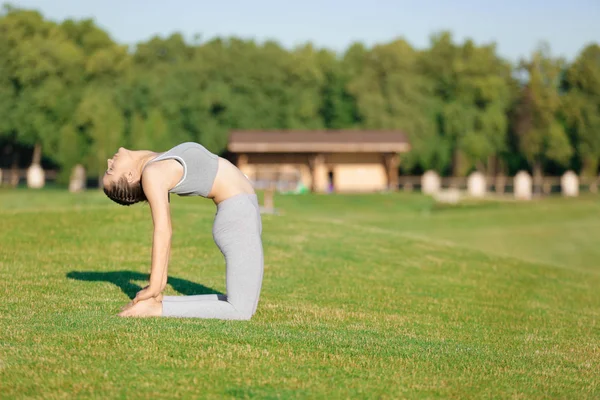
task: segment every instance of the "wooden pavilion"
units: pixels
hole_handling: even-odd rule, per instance
[[[232,131],[229,138],[228,150],[235,155],[235,163],[258,188],[273,185],[289,188],[301,184],[315,192],[369,192],[387,190],[395,190],[398,186],[398,170],[401,153],[409,151],[410,147],[407,137],[404,133],[396,131],[351,131]]]

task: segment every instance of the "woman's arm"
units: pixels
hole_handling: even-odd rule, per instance
[[[166,288],[168,264],[170,253],[172,232],[168,193],[171,179],[157,166],[151,164],[144,172],[142,179],[142,185],[147,199],[150,206],[154,226],[153,233],[152,252],[151,271],[150,275],[149,286],[142,291],[140,291],[134,300],[134,303],[139,301],[158,296]]]

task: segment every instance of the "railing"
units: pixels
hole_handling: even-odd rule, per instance
[[[17,169],[8,168],[0,170],[0,185],[12,185],[16,180],[16,184],[20,184],[25,182],[27,178],[27,169]],[[52,182],[56,180],[58,175],[58,171],[54,170],[44,170],[44,173],[46,182]]]
[[[299,176],[295,174],[264,173],[250,178],[257,190],[293,191],[299,183]],[[486,182],[487,192],[499,194],[509,194],[514,192],[514,177],[487,177]],[[533,178],[533,192],[545,195],[561,192],[561,177],[553,176],[544,176],[539,183]],[[1,169],[0,174],[0,185],[12,185],[16,179],[18,184],[23,184],[27,178],[27,169]],[[398,189],[405,191],[421,191],[422,176],[411,176],[401,175],[398,179]],[[441,177],[440,181],[442,189],[449,189],[468,190],[468,177]],[[600,177],[579,176],[579,190],[583,192],[597,193],[600,186]],[[51,183],[57,179],[58,171],[54,170],[44,170],[46,183]]]
[[[546,176],[541,178],[541,184],[532,179],[533,192],[547,195],[561,192],[561,177],[551,176]],[[500,178],[496,177],[486,178],[487,188],[488,192],[500,194],[514,192],[514,177],[506,177]],[[399,190],[410,191],[420,191],[422,183],[422,176],[399,176],[398,185]],[[460,190],[467,190],[468,184],[468,177],[444,177],[440,179],[442,189],[447,189],[452,188]],[[587,177],[578,177],[580,190],[585,192],[597,193],[600,186],[600,177]]]

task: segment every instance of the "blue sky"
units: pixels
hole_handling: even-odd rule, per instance
[[[542,39],[548,42],[554,55],[572,59],[589,42],[600,43],[600,0],[574,0],[568,1],[546,0],[497,0],[493,1],[457,0],[319,0],[210,0],[11,0],[11,4],[20,7],[38,9],[48,18],[59,21],[68,18],[92,18],[118,42],[132,44],[146,40],[155,35],[165,36],[178,31],[191,40],[196,33],[204,40],[217,36],[236,36],[258,40],[275,39],[287,48],[310,41],[318,47],[325,47],[342,52],[355,40],[369,45],[388,42],[400,36],[417,48],[427,47],[431,33],[449,29],[459,41],[469,37],[478,43],[496,42],[501,55],[514,61],[529,54]]]

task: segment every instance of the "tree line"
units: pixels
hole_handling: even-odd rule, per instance
[[[119,146],[162,151],[182,141],[197,141],[216,153],[224,152],[231,129],[321,129],[402,130],[408,134],[413,150],[402,158],[402,173],[411,174],[433,169],[443,175],[463,176],[476,169],[489,175],[514,173],[525,168],[537,176],[571,169],[582,175],[597,175],[600,158],[600,46],[596,43],[587,44],[571,63],[553,56],[548,45],[541,44],[529,57],[514,64],[499,56],[495,44],[477,45],[469,39],[459,44],[448,31],[433,34],[427,49],[416,49],[402,38],[370,47],[355,42],[342,53],[316,48],[310,43],[288,50],[272,40],[261,43],[234,37],[187,41],[179,34],[154,38],[130,48],[115,41],[91,20],[50,21],[38,12],[5,6],[0,15],[0,153],[4,167],[14,161],[10,149],[35,148],[34,158],[44,157],[61,171],[60,180],[66,180],[73,166],[81,163],[91,175],[104,173],[106,161]]]

